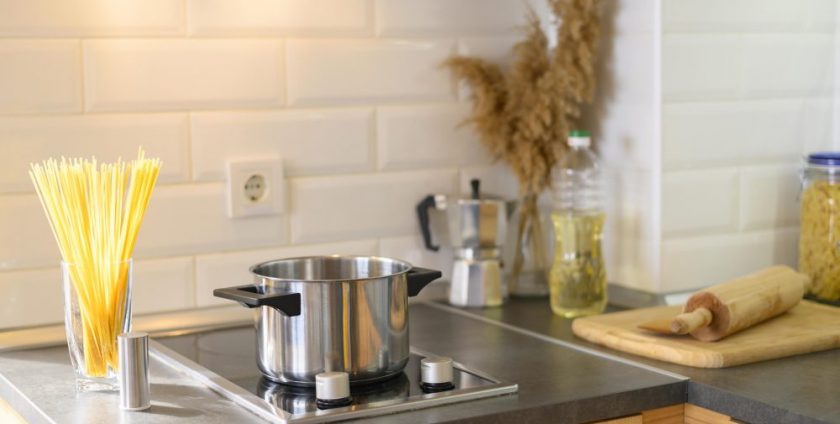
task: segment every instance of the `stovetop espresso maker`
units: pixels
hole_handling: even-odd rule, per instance
[[[449,298],[450,303],[457,306],[484,307],[501,305],[507,297],[507,288],[503,279],[502,248],[505,238],[508,213],[508,202],[491,196],[482,196],[480,192],[480,181],[474,178],[471,182],[472,193],[470,197],[430,194],[417,205],[417,213],[426,248],[432,251],[438,251],[440,246],[433,243],[430,221],[430,210],[445,211],[450,246],[455,250]]]

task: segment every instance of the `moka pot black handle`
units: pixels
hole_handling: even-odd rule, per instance
[[[437,252],[441,246],[433,244],[430,225],[430,219],[429,210],[436,207],[435,195],[428,195],[416,205],[416,210],[421,232],[426,249]]]

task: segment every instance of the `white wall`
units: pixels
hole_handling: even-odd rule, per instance
[[[831,148],[833,127],[834,64],[836,0],[720,0],[670,0],[662,2],[662,245],[660,290],[668,291],[688,289],[715,283],[775,263],[796,266],[798,229],[798,172],[801,156],[810,151]]]
[[[211,289],[249,281],[246,267],[258,261],[294,255],[333,253],[382,254],[449,271],[449,255],[425,253],[416,234],[413,204],[426,193],[465,190],[472,175],[482,177],[488,190],[515,197],[515,182],[503,167],[492,164],[468,128],[453,129],[468,111],[468,90],[454,85],[438,64],[455,50],[505,62],[525,10],[520,0],[270,0],[242,2],[231,0],[0,0],[0,223],[0,328],[61,321],[62,308],[57,249],[26,175],[28,163],[52,156],[131,157],[139,143],[166,163],[136,249],[136,310],[141,313],[218,305]],[[668,292],[710,284],[771,263],[795,263],[797,226],[796,171],[801,153],[829,146],[838,133],[835,117],[836,0],[608,0],[598,95],[593,123],[610,180],[607,251],[610,280],[636,288]],[[228,159],[283,156],[289,184],[290,213],[279,217],[229,220],[224,213],[224,165]]]
[[[457,192],[473,176],[484,177],[486,189],[514,197],[516,188],[508,172],[492,163],[468,128],[454,129],[470,106],[439,64],[455,51],[504,59],[525,13],[521,0],[267,0],[244,2],[232,0],[0,0],[0,295],[0,328],[61,321],[62,308],[57,249],[26,174],[28,163],[52,156],[132,157],[139,143],[166,163],[136,247],[135,308],[140,313],[217,305],[211,289],[250,281],[247,266],[262,260],[297,255],[339,253],[376,254],[400,257],[421,266],[448,268],[448,256],[425,253],[417,236],[413,205],[428,192]],[[224,215],[224,165],[229,158],[283,157],[288,179],[290,213],[282,216],[232,220]]]
[[[602,41],[598,66],[598,90],[593,113],[589,118],[606,173],[607,226],[605,233],[605,250],[608,278],[627,286],[645,290],[653,289],[651,282],[658,280],[659,245],[658,192],[658,181],[660,170],[658,162],[658,82],[659,2],[655,0],[612,0],[604,2],[604,12],[602,18]]]
[[[601,87],[594,122],[601,151],[610,179],[607,254],[610,279],[626,286],[657,292],[689,290],[722,281],[777,262],[796,266],[798,226],[798,171],[803,153],[837,146],[836,100],[836,30],[837,0],[613,0],[607,2],[606,36],[600,75]]]

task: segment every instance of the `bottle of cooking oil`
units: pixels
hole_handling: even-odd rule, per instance
[[[603,204],[601,173],[596,154],[590,149],[591,139],[587,131],[576,130],[569,133],[568,141],[569,149],[555,169],[552,176],[553,204],[552,219],[555,236],[554,256],[549,273],[549,283],[551,307],[554,313],[568,318],[601,313],[606,305],[606,275],[602,253],[602,237],[605,215]]]

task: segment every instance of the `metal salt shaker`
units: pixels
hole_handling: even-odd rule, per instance
[[[131,332],[118,335],[118,346],[120,377],[120,404],[122,409],[133,411],[145,410],[151,407],[150,396],[148,341],[148,334],[144,332]]]

